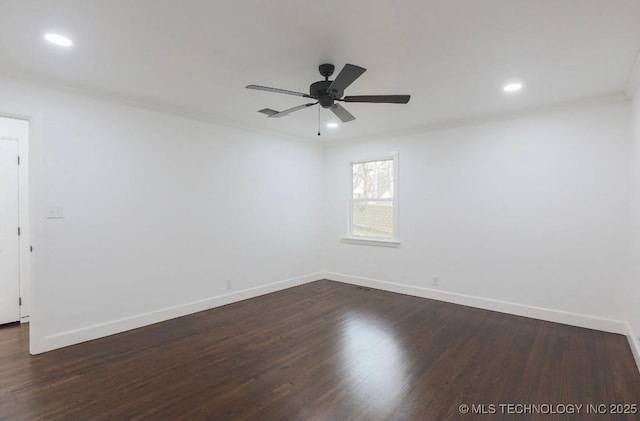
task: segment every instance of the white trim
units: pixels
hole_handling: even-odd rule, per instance
[[[32,258],[30,249],[31,245],[31,239],[29,197],[29,148],[30,122],[26,120],[27,127],[24,138],[19,139],[18,146],[18,152],[20,157],[19,174],[19,223],[21,230],[21,234],[19,239],[20,265],[20,292],[21,302],[20,313],[21,319],[29,317],[31,304],[31,293],[30,295]]]
[[[400,186],[399,179],[399,152],[395,150],[392,154],[394,158],[394,191],[393,195],[394,201],[394,236],[393,240],[398,242],[400,242],[399,211],[400,194],[399,187]]]
[[[35,206],[41,198],[43,201],[46,196],[45,175],[44,171],[45,165],[44,128],[46,119],[43,113],[37,113],[30,116],[23,117],[29,120],[29,193],[30,203],[29,207],[30,227],[30,237],[34,250],[30,255],[30,267],[31,273],[29,287],[29,351],[33,354],[41,347],[37,339],[43,337],[47,321],[45,317],[39,318],[38,308],[45,308],[49,298],[47,294],[46,263],[46,256],[38,250],[46,250],[45,219],[45,206]]]
[[[198,312],[244,300],[322,279],[323,273],[313,273],[282,281],[275,282],[223,295],[208,298],[145,313],[80,328],[47,336],[43,338],[31,338],[31,354],[36,354],[103,337]]]
[[[299,142],[318,138],[311,130],[309,135],[296,135],[283,130],[263,127],[252,127],[215,116],[207,112],[146,99],[70,82],[63,82],[57,79],[31,73],[0,69],[0,79],[48,90],[59,93],[74,95],[106,102],[138,108],[192,120],[240,130],[245,132],[270,135]],[[485,115],[466,117],[442,121],[436,121],[408,128],[388,130],[366,135],[322,137],[322,142],[357,142],[408,136],[429,132],[461,127],[481,125],[497,121],[511,120],[529,116],[547,114],[556,112],[617,103],[628,101],[629,96],[628,91],[629,81],[624,91],[610,93],[589,97],[530,107],[519,110],[489,113]],[[5,114],[8,118],[14,115]]]
[[[324,277],[330,280],[378,289],[398,293],[436,300],[499,312],[536,319],[619,334],[629,335],[629,330],[627,323],[622,321],[576,313],[509,302],[464,294],[431,289],[367,278],[359,277],[337,273],[327,272]]]
[[[366,245],[388,247],[394,247],[396,248],[400,246],[400,241],[392,240],[386,240],[374,238],[366,238],[350,236],[345,236],[340,239],[342,243],[355,244]]]
[[[365,203],[370,202],[379,203],[390,202],[392,203],[396,200],[393,198],[352,198],[352,202],[361,203]]]
[[[480,126],[497,122],[528,118],[533,116],[548,115],[568,111],[609,105],[628,102],[630,97],[624,91],[616,92],[584,98],[525,108],[519,110],[491,113],[484,115],[440,121],[434,121],[426,124],[400,129],[396,129],[340,138],[330,138],[324,139],[324,143],[351,142],[355,143],[364,142],[370,142],[374,140],[387,140],[391,138],[399,138],[420,135],[433,132],[467,127]]]
[[[0,136],[1,139],[12,140],[17,142],[19,160],[18,173],[18,207],[19,211],[18,220],[18,225],[20,228],[20,235],[18,238],[19,260],[19,296],[21,299],[21,305],[19,309],[20,321],[29,317],[30,299],[31,269],[32,263],[30,249],[31,243],[29,219],[30,212],[29,205],[29,147],[30,125],[28,118],[0,112],[0,117],[8,119],[15,120],[25,123],[26,127],[23,133],[21,128],[17,137],[12,137]]]
[[[627,323],[627,336],[631,350],[635,360],[637,369],[640,371],[640,333],[636,334],[629,323]]]
[[[305,136],[292,134],[286,131],[276,129],[252,127],[227,119],[222,118],[206,111],[191,108],[124,94],[106,89],[92,87],[71,82],[67,82],[41,75],[22,71],[18,72],[0,68],[0,79],[10,82],[48,90],[58,93],[79,96],[83,98],[90,98],[98,101],[127,106],[195,121],[201,122],[261,135],[268,135],[297,142],[307,142],[318,137],[314,135]],[[10,113],[4,116],[13,117]]]
[[[509,302],[462,294],[403,284],[330,272],[326,272],[323,277],[329,280],[378,289],[391,292],[415,296],[509,314],[541,320],[618,334],[626,335],[638,370],[640,373],[640,333],[636,334],[628,322],[576,313]]]
[[[347,235],[343,236],[341,240],[355,244],[380,245],[375,243],[395,243],[398,245],[386,245],[390,247],[396,247],[400,244],[399,225],[399,151],[395,151],[385,154],[381,154],[360,159],[352,160],[349,163],[348,179],[349,181],[348,187],[349,199],[347,225]],[[353,199],[353,165],[377,161],[386,161],[393,160],[393,197],[390,199],[365,199],[361,198]],[[391,201],[393,204],[393,221],[394,227],[393,234],[393,238],[389,240],[388,239],[372,237],[360,237],[353,235],[353,226],[352,222],[354,201],[360,201],[364,202],[371,201]]]
[[[362,164],[372,162],[390,160],[396,160],[398,151],[394,151],[386,154],[372,154],[369,156],[364,156],[359,159],[355,159],[350,161],[350,165],[357,164]]]

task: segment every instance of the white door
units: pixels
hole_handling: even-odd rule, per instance
[[[0,324],[14,322],[20,319],[19,293],[20,289],[19,266],[19,245],[18,228],[19,224],[18,187],[18,140],[0,139]]]

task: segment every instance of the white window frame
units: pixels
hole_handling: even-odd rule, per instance
[[[348,200],[347,234],[340,239],[345,243],[391,247],[400,247],[399,224],[399,155],[397,151],[382,155],[378,155],[364,159],[351,160],[348,165],[348,193],[349,195]],[[353,214],[353,165],[363,163],[375,161],[382,161],[385,160],[393,160],[393,217],[394,229],[393,238],[389,239],[383,238],[367,237],[357,236],[353,235],[353,226],[352,222]]]

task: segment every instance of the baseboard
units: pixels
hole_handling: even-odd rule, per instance
[[[409,295],[457,304],[531,318],[602,331],[620,334],[629,335],[629,328],[626,322],[610,319],[563,311],[520,304],[474,296],[391,282],[336,273],[326,272],[324,278],[330,280],[394,292]]]
[[[315,281],[323,278],[323,273],[313,273],[282,281],[275,282],[227,294],[204,299],[133,316],[46,336],[44,340],[33,343],[31,347],[31,354],[37,354],[123,332],[156,323],[210,309],[274,292]]]
[[[628,328],[627,336],[631,350],[635,360],[637,369],[640,371],[640,339],[638,335],[632,329],[630,324],[627,323],[627,330]]]

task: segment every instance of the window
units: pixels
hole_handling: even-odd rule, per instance
[[[397,203],[398,183],[397,170],[397,154],[374,160],[351,162],[351,197],[349,235],[352,238],[370,240],[397,242],[398,238]]]

